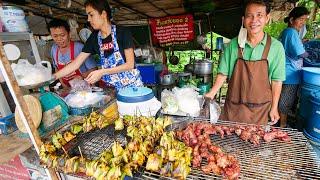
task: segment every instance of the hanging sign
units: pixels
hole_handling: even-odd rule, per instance
[[[149,20],[150,28],[151,28],[152,38],[154,44],[159,44],[162,46],[169,46],[175,44],[185,44],[194,39],[194,27],[193,16],[190,14],[186,15],[174,16],[169,16],[161,18],[153,18]]]

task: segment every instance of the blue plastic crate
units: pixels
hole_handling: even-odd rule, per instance
[[[145,84],[158,84],[160,81],[160,77],[159,77],[161,72],[163,68],[163,65],[161,64],[136,64],[137,68],[140,72],[142,78],[142,82]]]
[[[3,118],[0,118],[0,134],[8,135],[9,134],[17,130],[17,127],[15,121],[14,114],[12,114]]]

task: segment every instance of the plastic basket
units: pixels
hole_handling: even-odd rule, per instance
[[[310,41],[308,41],[308,42],[304,44],[305,49],[308,54],[309,54],[307,58],[304,58],[304,66],[307,67],[320,67],[320,41],[314,40]]]
[[[1,118],[0,119],[0,134],[8,135],[9,134],[15,131],[16,129],[17,131],[17,128],[14,118],[15,117],[14,114],[12,114],[5,117]]]

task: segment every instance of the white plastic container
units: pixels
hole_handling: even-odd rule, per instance
[[[29,28],[25,18],[25,15],[23,10],[17,7],[13,6],[0,6],[0,15],[2,23],[5,28],[7,32],[28,32],[29,30]]]
[[[133,87],[129,88],[126,88],[119,91],[117,95],[117,103],[118,109],[120,116],[129,115],[140,115],[149,117],[150,116],[155,116],[158,111],[160,110],[161,106],[161,102],[156,99],[151,89],[144,87],[131,88]]]

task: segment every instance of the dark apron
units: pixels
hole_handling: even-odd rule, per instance
[[[238,57],[233,73],[229,82],[227,95],[226,100],[224,107],[224,113],[221,117],[221,119],[231,121],[254,124],[267,124],[272,101],[272,91],[268,76],[268,62],[267,58],[270,48],[271,42],[271,38],[268,34],[266,45],[263,52],[261,60],[254,61],[250,61],[244,60],[239,46],[238,51]]]

